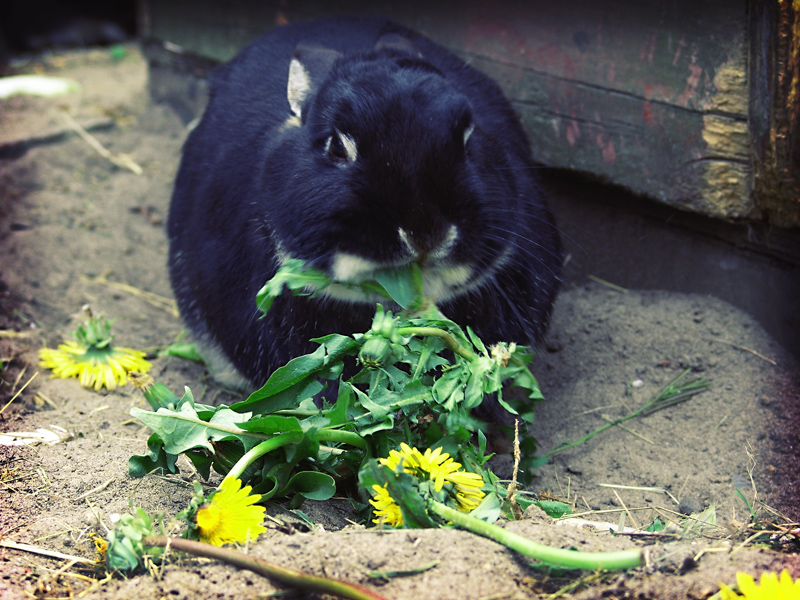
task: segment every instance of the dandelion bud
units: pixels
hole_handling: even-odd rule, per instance
[[[173,408],[179,402],[179,398],[170,390],[166,386],[155,380],[150,376],[133,370],[129,375],[131,381],[135,387],[142,391],[145,398],[155,412],[162,407]]]
[[[384,366],[386,362],[392,354],[392,349],[390,341],[383,337],[371,337],[363,345],[359,353],[359,361],[368,368],[375,369]]]

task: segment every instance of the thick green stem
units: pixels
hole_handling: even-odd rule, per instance
[[[458,341],[448,332],[434,327],[412,327],[404,327],[397,330],[401,336],[411,335],[428,336],[433,336],[441,338],[450,350],[469,361],[471,361],[478,357],[470,350],[460,345]]]
[[[274,450],[283,446],[300,442],[304,436],[303,432],[297,431],[292,431],[272,437],[258,444],[252,448],[241,457],[231,469],[226,477],[239,478],[247,467],[258,458]]]
[[[468,515],[435,501],[430,501],[427,506],[434,513],[460,527],[498,542],[519,553],[542,562],[570,569],[599,570],[621,570],[640,566],[642,562],[642,553],[638,550],[630,550],[594,553],[554,548],[537,543],[505,529]]]
[[[417,298],[424,298],[424,288],[420,264],[416,263],[411,263],[411,276],[412,284],[414,288]]]
[[[317,436],[320,441],[345,443],[363,450],[367,448],[367,443],[361,436],[356,433],[348,431],[332,429],[322,429],[317,432]]]
[[[145,546],[168,547],[181,552],[222,561],[228,564],[245,569],[295,588],[329,594],[352,600],[386,600],[385,598],[359,585],[312,575],[278,566],[259,558],[250,556],[234,550],[187,539],[161,536],[149,536],[142,541]]]
[[[262,442],[253,447],[240,458],[231,469],[226,477],[239,478],[248,466],[258,458],[280,447],[300,442],[304,436],[304,432],[293,431],[277,435]],[[362,437],[355,433],[346,431],[327,429],[318,431],[318,439],[321,441],[346,443],[361,449],[366,449],[367,443]]]
[[[273,414],[283,416],[294,416],[300,418],[305,418],[321,414],[325,415],[327,411],[318,409],[314,410],[286,409],[282,409],[270,414]]]
[[[396,411],[408,406],[413,406],[421,403],[421,398],[426,398],[429,392],[425,391],[424,393],[420,393],[403,399],[396,402],[385,405],[385,408]],[[356,417],[353,421],[357,422],[363,419],[374,418],[371,412],[367,412]]]

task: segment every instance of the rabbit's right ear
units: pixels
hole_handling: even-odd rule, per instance
[[[422,54],[413,42],[407,38],[397,33],[389,33],[382,36],[377,42],[375,46],[375,50],[390,49],[407,53],[418,58],[423,58]]]
[[[339,52],[326,48],[301,43],[296,48],[292,55],[290,63],[287,90],[287,98],[291,109],[295,117],[301,118],[303,105],[312,93],[316,90],[320,83],[327,75],[335,61],[343,55]]]

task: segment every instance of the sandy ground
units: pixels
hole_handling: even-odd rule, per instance
[[[345,500],[306,504],[303,508],[318,525],[311,532],[282,507],[270,507],[269,531],[248,551],[283,565],[361,583],[392,599],[546,598],[562,589],[564,598],[706,598],[741,570],[755,574],[784,567],[800,577],[799,555],[748,544],[749,511],[733,490],[737,485],[763,518],[777,525],[798,520],[797,445],[790,425],[798,404],[798,366],[748,315],[712,297],[660,292],[618,292],[592,282],[571,281],[567,284],[558,301],[549,339],[532,366],[546,395],[531,431],[544,452],[636,409],[659,388],[686,368],[713,381],[710,390],[684,403],[610,429],[574,449],[556,455],[540,472],[531,490],[570,501],[583,518],[643,529],[658,516],[675,524],[672,534],[655,539],[609,533],[552,521],[533,512],[505,526],[546,544],[592,550],[648,546],[648,566],[628,573],[606,575],[544,572],[493,542],[456,530],[375,531],[351,523]],[[69,431],[69,440],[49,446],[0,448],[0,538],[92,559],[91,531],[104,534],[111,515],[129,510],[129,500],[149,511],[174,514],[184,508],[190,493],[183,480],[127,476],[127,457],[144,452],[148,431],[127,414],[142,398],[130,387],[99,394],[41,372],[7,408],[8,400],[38,371],[36,350],[68,337],[84,303],[112,319],[119,344],[148,350],[174,341],[184,330],[177,315],[117,286],[122,283],[169,298],[164,227],[172,181],[186,130],[169,108],[149,104],[145,64],[133,45],[123,60],[112,60],[108,51],[94,50],[45,57],[23,67],[79,80],[83,91],[55,99],[10,98],[0,103],[0,329],[18,333],[1,337],[0,431],[27,431],[57,425]],[[0,548],[0,598],[263,598],[280,588],[258,576],[213,562],[185,559],[166,566],[154,576],[107,579],[87,568],[32,553]],[[176,391],[189,384],[201,402],[230,401],[199,366],[174,358],[156,358],[152,374]],[[116,166],[67,129],[64,110],[86,126],[111,153],[128,155],[144,169],[140,176]],[[683,535],[683,516],[715,506],[717,524]],[[412,569],[436,563],[422,573],[389,579],[371,577],[369,572]]]

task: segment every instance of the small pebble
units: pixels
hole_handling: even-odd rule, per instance
[[[682,498],[679,504],[678,510],[681,514],[688,515],[696,514],[702,512],[703,506],[699,498],[692,496],[687,496]]]
[[[105,516],[105,513],[102,508],[96,507],[87,509],[84,513],[83,518],[84,522],[91,526],[97,526],[101,524]]]

